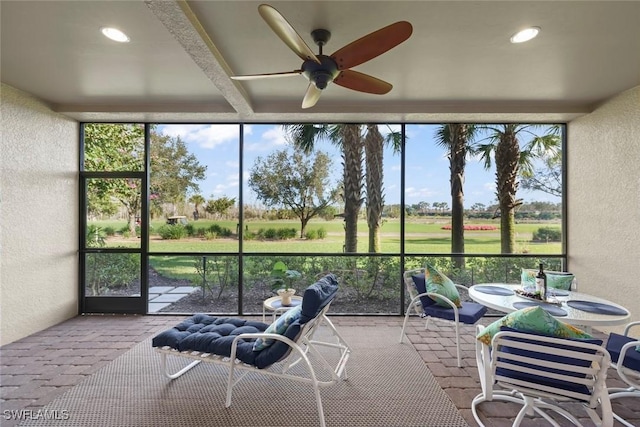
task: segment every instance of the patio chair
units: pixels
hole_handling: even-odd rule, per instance
[[[613,415],[606,385],[606,374],[610,364],[610,354],[601,346],[602,340],[586,340],[552,337],[528,332],[524,333],[504,326],[494,335],[490,346],[480,340],[476,341],[476,355],[482,392],[472,400],[472,413],[479,425],[484,426],[477,412],[477,406],[483,402],[502,401],[517,403],[523,405],[512,425],[518,427],[525,417],[538,414],[555,427],[566,425],[567,421],[577,426],[582,426],[579,420],[561,405],[571,402],[581,404],[594,425],[605,427],[613,426]],[[476,325],[478,335],[484,330],[484,326]]]
[[[439,294],[432,292],[427,292],[424,273],[425,268],[406,271],[403,275],[406,291],[412,299],[407,308],[400,336],[400,341],[402,344],[405,334],[405,330],[411,311],[414,310],[416,314],[425,319],[425,330],[428,329],[430,319],[435,318],[442,319],[453,323],[455,334],[457,357],[457,366],[461,368],[461,357],[459,331],[459,327],[460,323],[473,325],[486,313],[487,308],[480,304],[464,301],[461,302],[462,307],[458,307],[453,301]],[[449,307],[444,307],[436,304],[436,299],[449,305]],[[464,290],[468,289],[464,286],[455,284],[456,287]]]
[[[325,418],[319,389],[347,379],[346,364],[350,354],[350,349],[326,314],[338,290],[338,282],[333,274],[328,274],[305,290],[301,305],[286,312],[270,325],[260,322],[236,318],[220,318],[198,313],[169,330],[163,332],[153,338],[152,344],[156,351],[160,353],[163,372],[172,380],[178,378],[201,362],[209,362],[226,366],[229,370],[225,407],[231,406],[233,387],[250,373],[255,373],[273,377],[284,378],[312,385],[315,397],[320,426],[325,427]],[[173,374],[169,372],[166,359],[169,354],[194,360]],[[327,325],[331,338],[323,341],[313,338],[320,325]],[[323,347],[330,351],[337,350],[334,358],[319,351]],[[305,369],[293,368],[299,364]]]
[[[625,397],[633,397],[640,398],[640,351],[635,351],[640,345],[640,339],[637,334],[635,338],[630,335],[632,328],[640,325],[640,321],[636,321],[627,324],[622,335],[615,333],[610,333],[606,346],[611,356],[612,361],[611,366],[616,369],[620,379],[626,383],[629,387],[625,388],[612,387],[608,389],[610,400]],[[630,427],[633,427],[633,425],[614,413],[614,417],[623,424]]]

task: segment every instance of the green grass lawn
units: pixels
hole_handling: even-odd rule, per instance
[[[318,220],[310,223],[306,230],[323,228],[327,233],[327,237],[320,240],[295,239],[275,241],[245,240],[243,244],[243,252],[289,252],[296,253],[311,252],[342,253],[344,241],[343,221],[339,220],[330,221]],[[445,217],[427,221],[410,219],[405,222],[405,253],[448,253],[451,249],[451,232],[441,228],[451,222]],[[155,252],[238,252],[239,242],[234,238],[208,240],[201,238],[192,238],[176,240],[162,240],[153,232],[165,223],[161,220],[151,221],[152,229],[149,250]],[[532,235],[538,228],[547,226],[560,228],[560,224],[516,223],[516,253],[561,254],[561,242],[542,243],[532,242]],[[465,252],[471,254],[500,254],[500,234],[498,229],[494,231],[465,231]],[[400,220],[385,220],[381,230],[382,253],[400,253]],[[292,220],[280,221],[249,221],[244,224],[249,231],[256,232],[261,229],[276,228],[300,228],[300,222]],[[214,224],[230,229],[235,235],[237,225],[235,221],[198,220],[189,222],[196,228],[207,228]],[[368,238],[366,221],[360,221],[359,227],[358,251],[365,254],[368,250]],[[140,241],[135,238],[127,239],[110,238],[107,245],[111,247],[139,247]],[[120,230],[126,225],[124,221],[93,221],[89,223]],[[486,224],[498,226],[500,222],[496,221],[469,222],[468,224]]]

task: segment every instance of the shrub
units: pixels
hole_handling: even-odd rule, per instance
[[[106,236],[114,236],[116,232],[115,228],[111,226],[106,226],[108,227],[104,227],[103,230]]]
[[[326,238],[327,234],[327,233],[326,229],[322,228],[319,228],[317,231],[318,239],[322,239]]]
[[[221,237],[229,237],[232,235],[232,231],[229,228],[223,227],[217,224],[214,224],[209,227],[208,231],[210,231]]]
[[[263,231],[262,235],[264,239],[275,239],[277,236],[277,230],[273,228],[268,228]]]
[[[533,241],[542,242],[557,242],[561,241],[561,230],[556,228],[546,227],[542,227],[533,233]]]
[[[125,287],[138,278],[140,265],[138,254],[122,253],[110,253],[106,254],[94,253],[86,254],[86,285],[93,296],[107,294],[110,289]]]
[[[88,225],[86,233],[86,247],[101,247],[105,246],[105,239],[107,235],[104,229],[98,226],[92,224]]]
[[[309,230],[305,232],[305,238],[309,240],[314,240],[318,239],[318,234],[317,230]]]
[[[162,239],[167,240],[174,240],[183,238],[187,236],[187,231],[185,227],[179,223],[175,225],[163,225],[158,229],[158,233]]]
[[[297,230],[294,228],[282,228],[277,230],[277,238],[280,240],[292,239],[296,237],[297,235]]]

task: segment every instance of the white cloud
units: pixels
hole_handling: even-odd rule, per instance
[[[287,143],[285,135],[286,135],[284,129],[280,126],[274,126],[266,131],[262,134],[262,138],[270,142],[272,145],[277,146],[285,145]]]
[[[254,152],[259,151],[266,152],[277,148],[279,149],[287,143],[284,129],[280,126],[274,125],[263,132],[260,136],[260,141],[248,143],[245,146],[245,150]]]
[[[213,125],[163,125],[160,129],[162,133],[172,136],[178,136],[188,144],[195,144],[206,149],[212,149],[219,145],[229,142],[237,143],[239,139],[239,125],[229,124]],[[245,126],[245,133],[247,133],[247,129]]]
[[[435,196],[439,193],[426,187],[420,188],[411,187],[407,187],[405,190],[405,196],[412,199],[417,198],[423,200],[429,197]]]

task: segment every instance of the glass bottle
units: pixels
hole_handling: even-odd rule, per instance
[[[543,269],[543,265],[541,262],[539,265],[539,270],[536,276],[536,292],[539,294],[542,301],[546,301],[547,287],[547,277]]]

